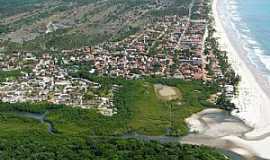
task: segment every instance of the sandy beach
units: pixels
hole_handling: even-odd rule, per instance
[[[239,111],[239,112],[233,110],[232,114],[237,117],[244,121],[247,125],[253,128],[251,131],[247,132],[242,136],[239,136],[234,134],[227,136],[222,137],[223,140],[230,141],[238,146],[231,150],[242,155],[249,151],[253,152],[258,156],[266,159],[270,159],[270,149],[268,148],[270,145],[270,101],[269,97],[263,89],[262,90],[264,84],[260,82],[261,77],[256,77],[257,75],[256,70],[250,69],[253,67],[247,60],[245,53],[239,52],[232,43],[231,37],[228,33],[226,29],[225,18],[219,11],[219,2],[224,0],[214,0],[212,8],[215,21],[215,27],[217,31],[216,36],[219,40],[219,43],[222,50],[226,50],[228,52],[228,56],[230,63],[237,74],[241,75],[241,81],[239,85],[238,90],[239,94],[232,99]]]
[[[227,112],[220,109],[206,109],[192,116],[185,120],[191,130],[189,130],[195,134],[190,134],[182,138],[181,143],[193,144],[200,145],[205,145],[235,152],[245,158],[250,159],[256,157],[256,153],[249,148],[243,148],[231,141],[226,139],[226,138],[230,136],[241,137],[252,129],[243,123],[239,118],[232,116]]]

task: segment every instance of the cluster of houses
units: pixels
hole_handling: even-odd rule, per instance
[[[44,101],[55,104],[64,104],[70,106],[85,108],[90,108],[94,107],[98,109],[102,114],[106,115],[111,116],[117,112],[116,108],[114,108],[113,101],[113,94],[105,97],[98,95],[98,91],[101,86],[99,83],[94,82],[84,79],[78,78],[74,78],[68,75],[67,71],[56,64],[59,61],[48,54],[44,54],[40,57],[37,57],[30,53],[16,53],[18,54],[2,55],[0,57],[0,65],[2,70],[7,72],[14,70],[19,70],[22,72],[22,76],[20,76],[15,79],[8,79],[0,84],[0,98],[2,102],[16,103],[19,102],[40,102]],[[28,72],[23,70],[28,67]]]
[[[72,62],[87,64],[91,67],[90,73],[92,73],[114,77],[123,77],[127,79],[134,79],[149,76],[154,76],[170,78],[192,79],[201,80],[205,78],[203,50],[204,36],[206,26],[206,22],[203,20],[190,21],[188,17],[174,16],[168,16],[157,19],[158,20],[145,26],[143,30],[118,42],[108,42],[92,47],[86,47],[82,49],[62,51],[65,64]]]

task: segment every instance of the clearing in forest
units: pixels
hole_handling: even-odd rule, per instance
[[[159,84],[155,84],[154,86],[155,90],[155,92],[158,98],[162,100],[169,101],[179,99],[181,98],[181,94],[178,88]]]

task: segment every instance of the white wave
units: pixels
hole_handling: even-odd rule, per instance
[[[270,71],[270,56],[263,53],[265,52],[261,50],[259,50],[257,55],[262,63],[263,63],[266,68],[266,69]]]
[[[260,47],[256,47],[259,45],[257,41],[253,40],[252,38],[248,39],[247,40],[247,41],[249,44],[254,46],[254,49],[256,49]]]
[[[241,35],[239,31],[237,26],[236,25],[233,21],[230,21],[230,24],[233,31],[236,35],[236,38],[239,39],[241,38]]]
[[[249,37],[245,34],[241,34],[241,38],[246,39]]]
[[[234,16],[232,16],[232,20],[236,22],[240,22],[242,20],[240,16],[236,15]]]
[[[251,32],[249,28],[247,27],[243,27],[242,26],[241,31],[246,34],[250,34]]]
[[[237,10],[239,8],[238,5],[233,4],[229,4],[228,6],[230,10]]]
[[[228,3],[228,4],[233,5],[237,5],[239,3],[237,1],[233,0],[229,0]]]

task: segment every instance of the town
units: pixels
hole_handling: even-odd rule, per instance
[[[62,51],[63,55],[63,60],[65,64],[82,63],[84,64],[88,62],[92,68],[90,72],[101,75],[105,75],[113,77],[122,77],[128,79],[136,79],[148,76],[154,76],[170,78],[189,79],[204,80],[207,78],[207,74],[205,70],[204,61],[206,60],[203,54],[203,45],[204,35],[206,28],[206,22],[203,20],[189,21],[187,17],[171,16],[167,16],[159,19],[160,21],[147,25],[143,31],[129,37],[119,42],[111,42],[103,43],[97,46],[74,50],[66,50]]]
[[[209,81],[215,76],[220,76],[222,73],[217,63],[218,61],[213,54],[204,54],[207,23],[203,16],[191,19],[192,14],[191,10],[189,16],[179,16],[175,15],[158,17],[144,26],[142,30],[119,41],[106,42],[93,46],[86,46],[79,49],[67,50],[63,50],[56,55],[45,53],[41,55],[36,55],[33,53],[18,52],[10,54],[0,54],[0,67],[2,72],[19,71],[19,76],[15,78],[11,78],[7,77],[4,81],[0,83],[0,97],[1,101],[10,103],[23,102],[46,102],[84,108],[96,108],[104,115],[111,116],[117,113],[117,109],[114,107],[113,98],[114,92],[118,90],[120,86],[115,85],[106,95],[98,93],[101,84],[81,78],[71,76],[70,73],[77,72],[80,65],[86,65],[88,69],[89,74],[113,77],[121,77],[125,79],[141,79],[145,77],[149,77],[172,78],[188,80],[200,80]],[[196,2],[196,6],[202,13],[204,7],[202,3]],[[209,75],[207,68],[210,64],[214,71],[215,75]],[[196,14],[201,15],[201,13],[196,12]]]

